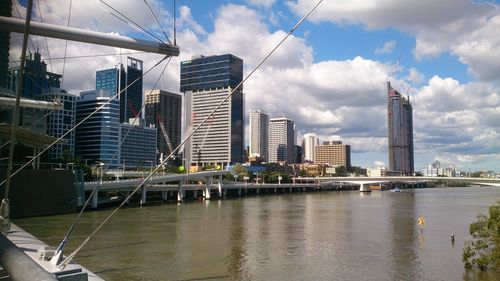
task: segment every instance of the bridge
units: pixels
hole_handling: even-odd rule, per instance
[[[389,182],[404,183],[414,183],[440,180],[460,182],[466,182],[477,185],[481,185],[500,186],[500,178],[482,178],[460,177],[433,177],[411,176],[389,176],[387,177],[297,177],[292,179],[294,183],[315,182],[335,182],[356,184],[360,186],[360,191],[365,191],[367,192],[371,191],[370,186],[374,184],[380,184]]]
[[[472,184],[500,186],[500,179],[478,178],[468,178],[460,177],[454,178],[442,177],[298,177],[292,178],[292,183],[257,183],[223,182],[222,176],[230,173],[227,171],[206,171],[187,174],[157,174],[150,178],[140,189],[140,205],[146,203],[147,197],[147,192],[161,192],[161,198],[166,201],[170,198],[182,202],[186,197],[186,191],[191,191],[195,198],[200,190],[204,198],[211,199],[211,193],[216,193],[218,197],[223,198],[230,192],[235,195],[286,192],[325,190],[358,190],[362,192],[371,192],[371,186],[392,183],[408,184],[414,186],[419,186],[428,181],[444,180],[448,181],[467,182]],[[139,185],[143,183],[144,179],[140,178],[122,180],[118,179],[114,181],[95,181],[82,183],[79,189],[79,207],[85,202],[85,191],[92,191],[98,189],[92,194],[91,207],[96,208],[98,204],[121,200],[118,196],[111,198],[98,200],[98,191],[111,192],[124,192],[129,194]],[[185,181],[200,181],[200,184],[186,184]],[[148,176],[139,172],[134,172],[134,176]],[[132,176],[132,173],[126,176]]]

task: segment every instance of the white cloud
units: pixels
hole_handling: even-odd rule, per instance
[[[249,3],[256,6],[260,6],[264,7],[268,9],[272,7],[276,1],[277,0],[248,0]]]
[[[179,10],[180,15],[179,22],[175,23],[180,27],[184,27],[193,31],[197,34],[199,35],[203,35],[207,34],[203,27],[194,20],[191,14],[191,9],[187,6],[181,6]]]
[[[325,1],[311,17],[312,21],[327,21],[339,24],[360,24],[369,29],[375,29],[396,28],[415,36],[416,43],[413,55],[418,59],[432,58],[446,52],[456,55],[461,62],[468,65],[470,73],[482,80],[500,80],[500,66],[497,62],[500,58],[500,37],[496,35],[500,25],[500,5],[484,1],[458,0],[446,0],[438,1],[426,0],[422,1],[404,0],[374,0],[370,1],[357,0],[353,1]],[[311,8],[314,2],[306,0],[294,0],[287,3],[291,10],[298,15]]]
[[[396,45],[396,41],[392,40],[393,41],[386,41],[382,47],[375,49],[374,53],[378,55],[381,54],[388,54],[392,53]]]
[[[418,70],[413,67],[411,68],[410,69],[408,75],[405,79],[413,83],[418,84],[419,84],[424,81],[425,77],[425,76],[418,71]]]

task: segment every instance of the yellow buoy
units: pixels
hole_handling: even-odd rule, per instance
[[[421,216],[421,217],[418,218],[418,225],[422,227],[425,225],[425,218]]]

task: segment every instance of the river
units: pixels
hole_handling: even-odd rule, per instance
[[[257,196],[229,200],[153,205],[123,209],[88,243],[76,257],[76,261],[107,280],[403,280],[500,280],[500,272],[465,272],[461,259],[464,241],[470,238],[468,226],[480,212],[487,213],[488,207],[500,199],[500,187],[469,187],[402,190],[404,192],[375,191],[371,193],[361,193],[354,191],[338,191]],[[56,246],[74,218],[73,214],[14,220],[16,224],[52,246]],[[68,246],[71,251],[109,214],[110,210],[85,212]],[[421,216],[427,218],[423,233],[419,229],[416,219]],[[450,234],[455,233],[455,242],[451,243]]]

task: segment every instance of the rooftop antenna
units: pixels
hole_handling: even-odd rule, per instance
[[[386,78],[386,82],[389,82],[390,79],[397,70],[399,67],[400,62],[401,58],[401,55],[399,55],[398,59],[397,59],[395,64],[392,70],[389,72],[387,77]]]
[[[174,38],[173,45],[176,46],[176,0],[174,0],[173,3],[174,7],[173,11],[174,23]]]

